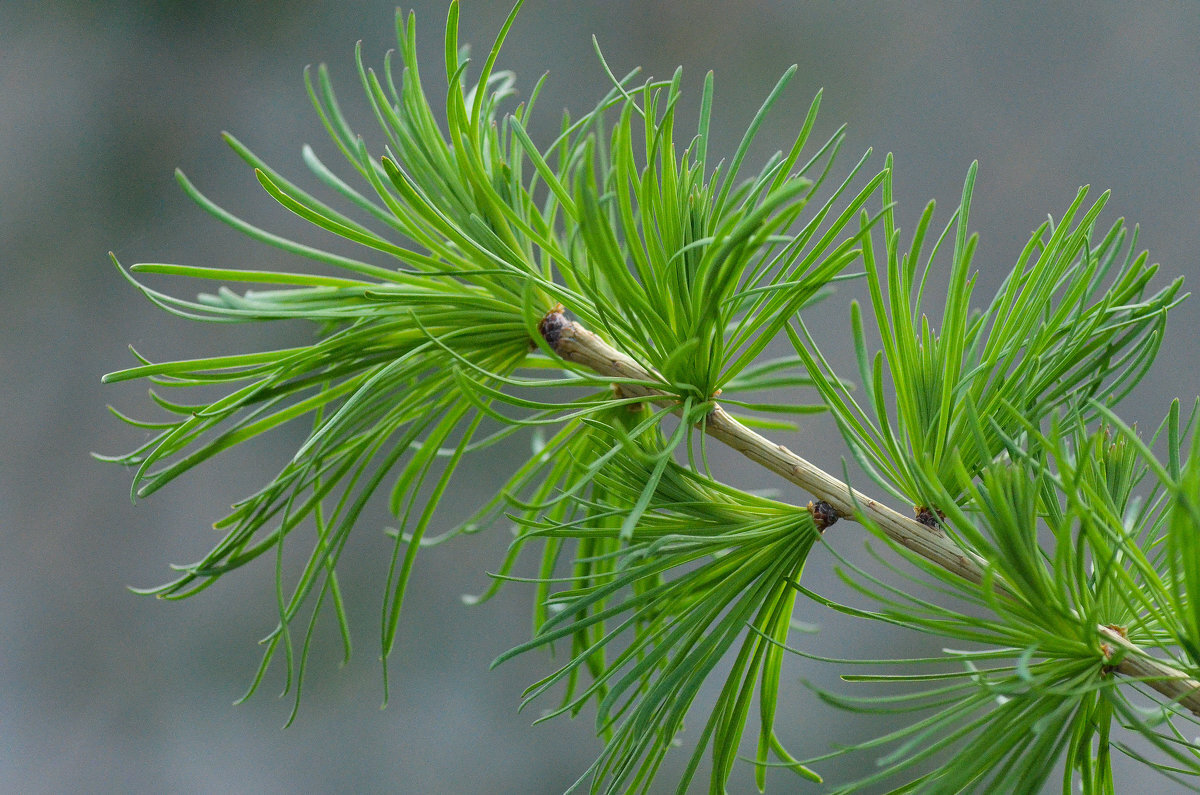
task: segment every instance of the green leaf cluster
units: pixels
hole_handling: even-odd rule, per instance
[[[970,167],[959,206],[939,233],[931,202],[902,246],[890,159],[874,174],[865,155],[838,176],[842,131],[814,145],[819,94],[791,144],[751,172],[746,162],[758,132],[796,70],[779,79],[728,162],[709,157],[715,80],[705,76],[696,129],[678,143],[682,75],[638,83],[636,71],[619,78],[600,56],[612,89],[578,119],[565,114],[548,146],[535,143],[529,124],[543,81],[518,103],[513,75],[496,69],[501,46],[521,7],[518,1],[478,70],[458,40],[459,3],[450,3],[443,48],[446,85],[432,89],[417,69],[415,17],[396,15],[397,51],[377,74],[357,53],[358,77],[384,145],[374,152],[342,113],[325,66],[305,75],[312,104],[350,173],[341,177],[308,146],[302,152],[320,195],[271,168],[233,136],[225,138],[274,201],[338,242],[325,251],[253,225],[217,205],[180,173],[180,185],[205,211],[254,240],[311,261],[317,273],[140,263],[119,271],[159,308],[188,319],[221,324],[295,319],[311,322],[313,341],[291,348],[155,363],[145,357],[106,381],[148,380],[164,419],[124,420],[151,433],[144,445],[111,459],[134,468],[133,495],[146,496],[221,453],[288,423],[306,423],[308,436],[272,479],[216,523],[225,538],[152,594],[187,598],[268,552],[274,557],[277,614],[251,694],[280,652],[297,705],[317,621],[331,611],[350,654],[350,633],[338,579],[338,559],[369,502],[382,491],[396,519],[378,636],[384,672],[419,549],[508,522],[515,536],[483,600],[511,581],[532,586],[532,636],[496,661],[536,650],[566,650],[558,669],[527,689],[526,702],[562,693],[544,719],[592,708],[604,751],[582,778],[594,792],[650,791],[689,714],[701,723],[677,790],[685,792],[708,757],[710,792],[723,792],[757,711],[753,775],[760,790],[773,766],[817,782],[820,761],[844,753],[882,754],[875,769],[844,789],[1032,791],[1063,765],[1063,788],[1112,793],[1111,752],[1142,753],[1116,737],[1123,728],[1146,739],[1160,757],[1145,762],[1173,777],[1200,773],[1184,710],[1118,670],[1131,655],[1172,666],[1181,679],[1200,674],[1200,442],[1176,404],[1149,442],[1121,422],[1112,407],[1141,380],[1157,353],[1169,311],[1183,299],[1180,280],[1152,291],[1156,269],[1122,222],[1099,227],[1104,201],[1081,189],[1061,217],[1038,226],[992,300],[977,309],[969,214],[977,167]],[[803,569],[821,537],[815,510],[723,484],[712,474],[705,435],[719,400],[758,428],[795,427],[774,417],[829,410],[853,456],[880,488],[921,510],[929,533],[945,533],[980,570],[976,579],[949,572],[891,542],[907,564],[887,578],[842,561],[843,582],[871,607],[852,606],[801,585]],[[776,734],[777,703],[789,649],[797,598],[867,621],[883,621],[951,640],[962,649],[928,661],[836,661],[842,665],[938,665],[937,670],[846,678],[909,687],[886,696],[819,695],[850,710],[915,713],[908,727],[816,759],[797,760]],[[531,440],[530,455],[466,522],[433,535],[460,461],[518,433]],[[870,313],[849,305],[858,383],[839,374],[802,317],[861,261]],[[563,358],[538,325],[564,308],[650,376],[616,379]],[[183,300],[140,281],[148,275],[217,281],[216,291]],[[304,543],[309,551],[299,572],[284,566],[284,544]],[[716,703],[699,707],[702,686],[717,678]],[[768,345],[787,339],[791,352],[767,359]],[[796,387],[813,388],[817,406],[792,397]],[[212,396],[195,402],[168,397],[172,391]]]
[[[514,381],[518,368],[543,373],[550,362],[536,326],[558,302],[609,333],[649,367],[672,375],[668,388],[683,397],[683,418],[622,530],[627,541],[686,429],[710,410],[708,399],[725,386],[733,395],[808,382],[791,359],[752,363],[779,328],[854,259],[852,245],[837,234],[859,211],[879,177],[841,210],[837,204],[853,174],[808,217],[801,235],[785,235],[820,189],[841,133],[798,165],[816,117],[816,103],[789,153],[771,158],[754,180],[736,181],[755,132],[789,76],[770,95],[727,170],[706,170],[705,148],[713,88],[709,77],[698,135],[681,156],[673,144],[674,110],[681,93],[680,76],[630,89],[628,75],[589,113],[576,120],[564,117],[558,139],[540,150],[524,130],[542,84],[509,113],[498,109],[513,93],[512,75],[494,69],[501,44],[520,7],[514,8],[473,83],[468,78],[470,61],[457,39],[458,4],[451,4],[445,35],[446,106],[443,119],[436,115],[417,66],[415,17],[396,15],[401,71],[397,78],[390,53],[379,75],[357,58],[359,79],[387,144],[377,157],[345,119],[324,66],[305,75],[310,98],[333,143],[357,177],[347,182],[305,146],[304,163],[342,208],[289,180],[230,134],[225,139],[274,201],[319,229],[362,247],[364,260],[297,242],[246,222],[209,199],[180,172],[179,184],[204,210],[249,237],[334,270],[334,275],[141,263],[120,272],[158,307],[186,319],[225,323],[302,319],[316,324],[315,342],[288,349],[155,363],[135,352],[140,365],[105,376],[107,383],[145,378],[166,419],[120,418],[153,433],[144,445],[109,459],[134,468],[133,495],[144,497],[216,455],[289,422],[310,422],[308,438],[268,484],[242,500],[215,525],[227,534],[202,560],[180,566],[177,580],[147,591],[169,599],[187,597],[269,551],[282,561],[282,546],[300,528],[315,528],[307,564],[292,582],[277,568],[278,624],[269,636],[254,690],[278,649],[285,652],[289,688],[295,675],[292,624],[310,606],[302,647],[306,651],[322,604],[332,604],[345,638],[349,636],[336,577],[337,558],[370,497],[383,488],[400,525],[388,570],[380,643],[385,662],[393,645],[407,583],[438,503],[462,457],[526,427],[568,422],[557,438],[616,451],[604,423],[578,421],[609,402],[543,403],[502,392],[503,386],[596,386],[595,375]],[[189,301],[140,283],[146,273],[222,282],[220,290]],[[165,392],[215,386],[224,396],[197,404],[170,399]],[[746,403],[754,409],[805,414],[814,407]],[[587,489],[594,471],[571,471],[567,489]],[[496,401],[528,411],[524,417],[501,414]],[[644,127],[645,141],[632,140],[635,119]],[[268,285],[237,293],[226,284]],[[493,419],[504,426],[490,434],[479,430]],[[618,120],[608,136],[604,120],[612,114]],[[501,494],[520,487],[522,472]]]
[[[1085,792],[1117,792],[1110,765],[1113,749],[1138,757],[1168,775],[1200,773],[1200,750],[1186,739],[1196,718],[1168,703],[1146,711],[1143,692],[1132,699],[1113,669],[1128,650],[1097,629],[1105,626],[1182,670],[1196,670],[1175,627],[1181,589],[1179,557],[1165,555],[1166,529],[1188,512],[1179,500],[1182,471],[1196,465],[1194,455],[1173,475],[1156,462],[1150,449],[1127,427],[1089,432],[1080,424],[1067,429],[1056,424],[1048,434],[1031,433],[1034,451],[1013,445],[1008,459],[987,465],[968,489],[965,508],[951,502],[944,521],[964,538],[964,546],[984,561],[984,581],[973,584],[919,560],[920,583],[954,599],[955,604],[935,603],[847,563],[840,571],[845,582],[878,608],[865,611],[804,592],[850,615],[896,624],[975,647],[973,651],[949,651],[947,659],[844,661],[850,664],[937,665],[938,672],[846,676],[851,682],[913,683],[918,689],[885,697],[854,697],[822,692],[829,702],[853,710],[919,713],[912,723],[866,744],[871,748],[890,748],[872,774],[847,786],[846,791],[873,787],[938,761],[902,789],[926,792],[1039,791],[1061,763],[1064,792],[1080,784]],[[1160,751],[1164,759],[1151,760],[1111,734],[1116,724],[1134,730]],[[1179,415],[1176,403],[1165,426],[1171,450],[1179,450]],[[1157,471],[1162,477],[1143,500],[1134,491]],[[957,669],[944,669],[948,659],[958,661]]]
[[[862,396],[859,400],[823,359],[801,319],[790,338],[816,380],[853,454],[880,486],[899,497],[930,508],[915,468],[930,462],[934,481],[947,485],[951,500],[961,499],[971,479],[1001,450],[1000,437],[1020,433],[1020,417],[1039,421],[1058,412],[1086,423],[1097,416],[1092,399],[1113,406],[1141,379],[1157,354],[1168,310],[1181,300],[1182,278],[1148,295],[1146,289],[1158,270],[1136,246],[1137,234],[1129,236],[1121,220],[1100,236],[1095,226],[1108,194],[1087,206],[1088,188],[1081,188],[1059,221],[1049,219],[1036,229],[991,301],[982,310],[971,310],[976,275],[970,268],[978,240],[967,229],[977,164],[969,170],[960,204],[926,253],[936,203],[930,202],[920,216],[907,249],[901,245],[892,193],[890,156],[882,194],[884,247],[880,257],[867,237],[863,250],[871,307],[883,347],[871,355],[859,303],[852,301],[850,315]],[[932,320],[926,310],[934,258],[952,244],[944,304]],[[963,478],[955,471],[958,458],[967,469]],[[999,425],[977,422],[978,417],[994,418]],[[979,430],[987,444],[976,444]]]
[[[805,559],[819,535],[808,511],[729,487],[671,460],[660,432],[643,421],[630,429],[631,436],[595,472],[587,495],[563,493],[544,505],[527,505],[542,517],[522,520],[514,548],[537,542],[544,548],[540,588],[554,587],[539,602],[547,612],[539,617],[533,638],[497,659],[498,663],[520,653],[570,640],[569,660],[554,673],[529,688],[527,702],[559,684],[566,690],[561,705],[538,720],[578,713],[589,700],[596,701],[596,731],[607,740],[606,749],[591,770],[594,790],[640,792],[650,785],[705,680],[740,639],[739,650],[678,788],[685,792],[708,745],[712,748],[715,781],[729,777],[756,692],[763,706],[757,754],[760,776],[772,751],[804,776],[820,780],[786,753],[772,729],[783,653],[796,593],[788,583],[799,578]],[[624,539],[622,527],[632,505],[645,498],[641,487],[664,460],[667,464],[629,537]],[[572,545],[570,575],[552,579],[557,559]],[[636,413],[608,427],[617,428],[637,420]]]

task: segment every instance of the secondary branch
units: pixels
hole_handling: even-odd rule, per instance
[[[941,530],[912,519],[855,490],[788,449],[751,430],[716,405],[703,423],[703,431],[832,506],[839,515],[851,519],[866,517],[894,541],[930,561],[976,584],[983,581],[982,561],[962,549]],[[539,328],[548,345],[564,359],[587,368],[603,376],[640,381],[659,381],[663,380],[579,324],[566,319],[561,310],[555,310],[544,318]],[[1111,627],[1098,626],[1099,633],[1122,652],[1114,670],[1143,681],[1159,693],[1200,715],[1200,682],[1149,655]],[[656,404],[670,406],[675,397],[647,386],[622,383],[619,389],[629,397],[643,397]]]

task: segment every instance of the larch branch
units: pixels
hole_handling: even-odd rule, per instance
[[[964,550],[936,526],[930,526],[902,514],[856,490],[788,449],[749,429],[716,405],[703,422],[703,431],[833,507],[839,515],[854,520],[862,516],[874,523],[893,541],[949,571],[977,584],[984,581],[980,559]],[[562,358],[607,377],[645,382],[663,380],[580,324],[567,319],[560,308],[547,314],[539,328],[548,345]],[[1143,682],[1161,694],[1200,715],[1200,684],[1183,672],[1155,658],[1125,638],[1118,629],[1098,625],[1097,630],[1111,646],[1120,647],[1114,671]],[[628,397],[640,397],[667,407],[676,402],[674,395],[637,383],[622,383],[619,390]]]

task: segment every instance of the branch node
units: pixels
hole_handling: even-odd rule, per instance
[[[1113,645],[1102,641],[1099,646],[1102,655],[1105,661],[1100,670],[1100,675],[1105,678],[1119,669],[1119,660],[1116,656],[1118,652]],[[1128,635],[1126,627],[1114,624],[1107,624],[1103,626],[1124,640],[1128,640]]]
[[[921,524],[936,530],[941,530],[941,524],[946,515],[940,510],[935,508],[931,509],[925,506],[914,506],[915,520]]]
[[[557,304],[554,308],[547,312],[538,324],[538,331],[551,349],[558,353],[558,344],[564,330],[568,328],[571,322],[566,319],[563,304]]]
[[[823,500],[808,502],[807,507],[819,532],[823,533],[825,529],[837,522],[840,516],[834,507],[829,503]]]
[[[1105,679],[1117,670],[1117,665],[1107,662],[1100,667],[1100,676]],[[1100,650],[1103,657],[1106,661],[1111,661],[1113,657],[1114,651],[1110,644],[1101,642],[1100,646]]]

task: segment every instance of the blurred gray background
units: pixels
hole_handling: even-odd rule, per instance
[[[278,669],[255,699],[234,707],[258,661],[256,640],[274,625],[271,562],[239,572],[194,600],[166,604],[125,591],[169,578],[168,564],[195,560],[216,539],[210,525],[231,502],[267,480],[297,442],[299,428],[220,458],[149,499],[130,505],[130,472],[89,459],[89,451],[124,452],[143,438],[105,412],[108,403],[142,417],[150,413],[143,385],[101,387],[100,374],[132,364],[127,343],[155,359],[258,349],[307,340],[307,330],[290,326],[202,327],[161,314],[123,280],[105,258],[256,267],[302,267],[275,251],[244,240],[190,204],[173,180],[176,165],[221,204],[275,229],[297,230],[218,137],[228,129],[278,168],[307,185],[299,147],[310,141],[329,163],[337,157],[308,105],[300,74],[306,63],[330,63],[344,108],[362,114],[352,55],[357,39],[374,66],[393,43],[391,2],[199,3],[117,2],[0,3],[0,500],[0,790],[7,792],[397,791],[419,793],[550,793],[564,790],[601,749],[586,716],[530,727],[537,711],[516,714],[521,689],[552,667],[538,654],[489,671],[489,661],[528,633],[530,590],[515,585],[486,605],[467,609],[458,596],[484,588],[508,538],[504,529],[429,551],[420,557],[392,666],[392,704],[382,712],[377,646],[378,606],[390,543],[383,509],[364,518],[342,566],[357,643],[353,662],[339,670],[334,632],[321,633],[297,724],[281,731],[290,701],[276,701]],[[501,65],[517,71],[524,91],[549,69],[535,133],[546,142],[563,106],[584,111],[606,87],[589,38],[595,34],[617,73],[638,65],[663,78],[681,63],[693,103],[705,70],[716,70],[713,154],[729,157],[750,117],[782,71],[795,62],[801,70],[759,140],[752,163],[789,144],[815,90],[825,88],[819,133],[850,123],[845,165],[868,147],[896,153],[901,222],[910,227],[927,198],[953,208],[970,161],[981,160],[972,218],[979,235],[980,296],[989,295],[1041,219],[1064,210],[1080,184],[1113,189],[1107,217],[1141,222],[1143,244],[1168,275],[1200,276],[1200,5],[1192,2],[929,2],[529,0],[506,45]],[[801,679],[836,687],[837,668],[790,659],[779,733],[800,757],[876,733],[882,725],[832,712],[802,688]],[[1200,389],[1195,360],[1199,302],[1176,311],[1159,363],[1125,407],[1127,417],[1152,428],[1175,395],[1189,401]],[[803,643],[821,654],[876,656],[931,654],[939,643],[842,621],[805,604],[797,615],[824,630]],[[508,3],[466,1],[461,36],[484,51],[508,10]],[[426,81],[439,81],[443,2],[417,3]],[[830,468],[838,469],[842,447],[828,425],[816,419],[787,443]],[[477,502],[512,462],[494,456],[468,465],[455,505]],[[813,314],[835,356],[848,335],[844,303],[836,299]],[[734,482],[772,486],[739,459],[723,456],[717,466]],[[805,579],[819,590],[832,584],[829,554],[816,551]],[[1166,782],[1124,767],[1125,785],[1164,791]],[[849,524],[834,543],[861,558],[861,529]],[[769,780],[779,792],[820,791],[776,772]],[[749,765],[731,780],[732,792],[753,791]],[[666,792],[686,753],[680,752],[657,789]],[[187,296],[194,284],[155,282]],[[848,774],[835,764],[824,769],[834,781]]]

